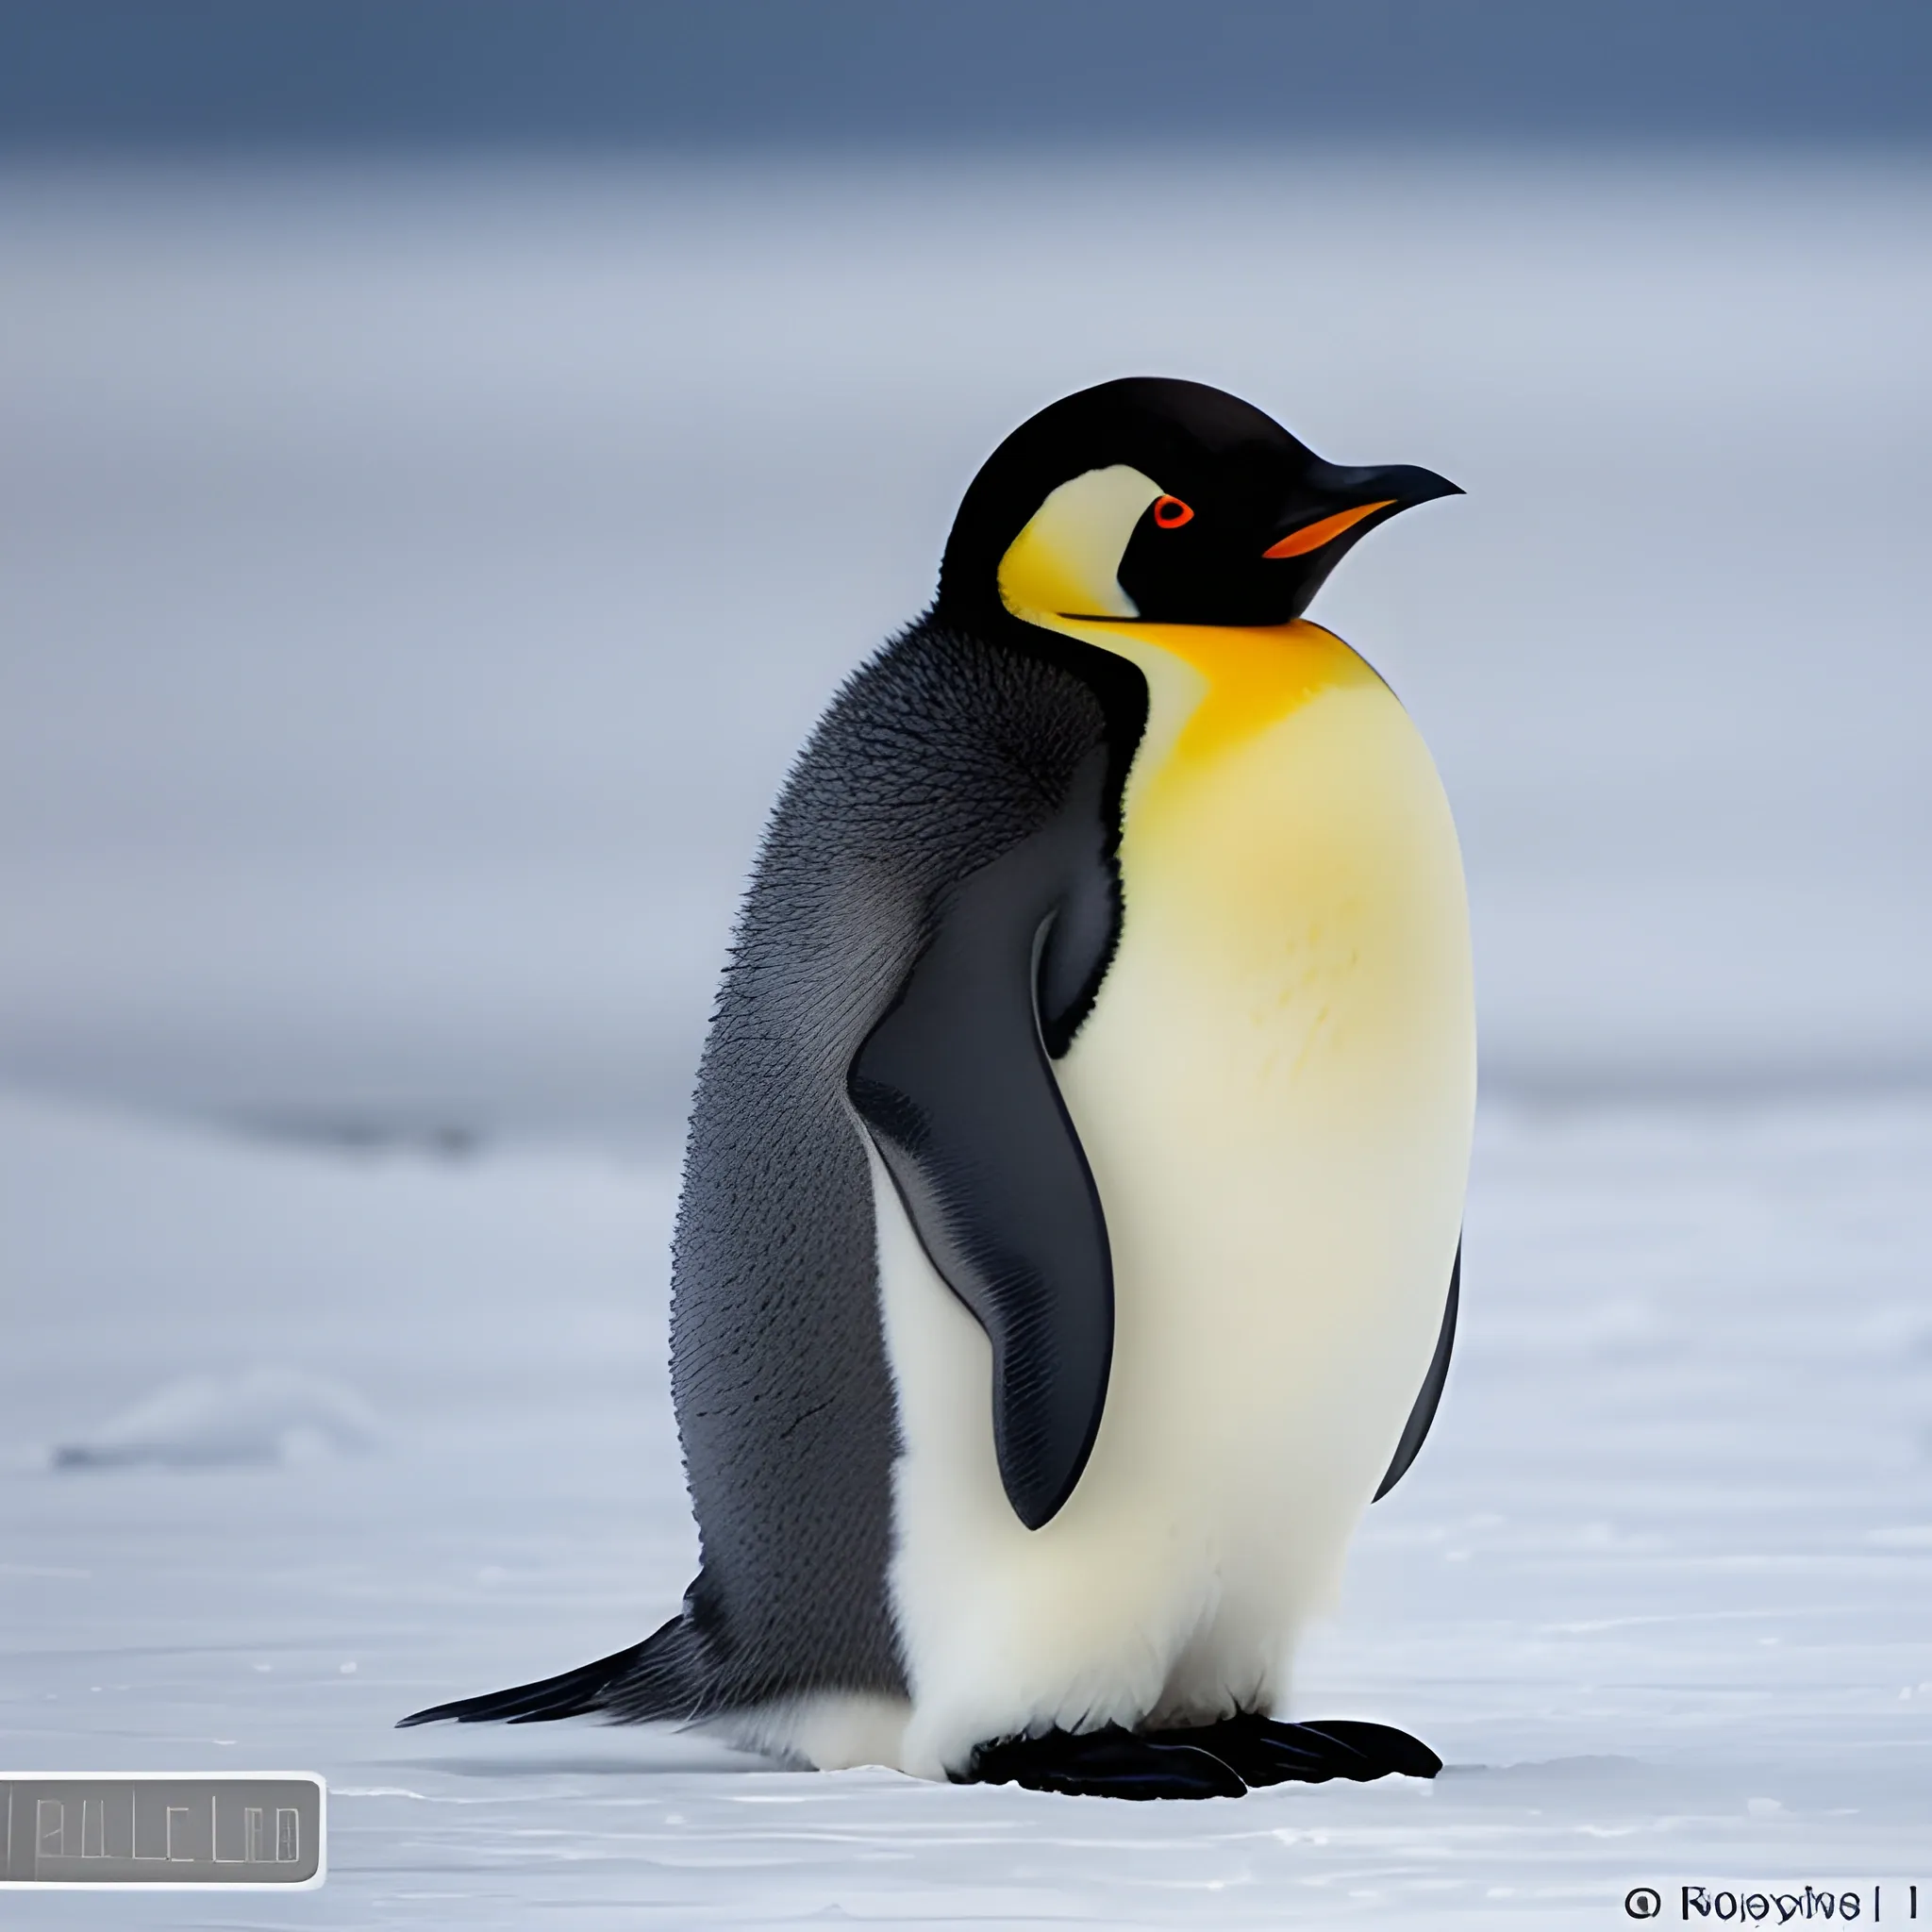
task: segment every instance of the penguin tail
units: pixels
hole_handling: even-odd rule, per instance
[[[688,1613],[682,1611],[646,1640],[626,1649],[542,1680],[426,1708],[399,1720],[398,1729],[442,1721],[529,1723],[547,1722],[582,1714],[608,1712],[617,1723],[689,1719],[697,1715],[705,1703],[704,1644]]]

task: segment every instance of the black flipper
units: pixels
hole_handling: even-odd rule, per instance
[[[1096,832],[1106,762],[1095,757],[1081,771],[1063,811],[1041,830],[964,879],[938,909],[934,929],[891,1008],[858,1051],[847,1083],[934,1268],[982,1324],[993,1346],[993,1438],[1004,1488],[1019,1520],[1036,1530],[1055,1516],[1079,1479],[1099,1426],[1110,1367],[1113,1326],[1112,1272],[1100,1198],[1050,1067],[1047,1043],[1063,1028],[1066,1007],[1089,1000],[1114,938]]]
[[[625,1650],[543,1680],[424,1709],[399,1720],[398,1729],[441,1721],[536,1723],[603,1711],[627,1721],[689,1718],[699,1714],[703,1700],[702,1641],[686,1611],[667,1622],[651,1637]]]
[[[1411,1466],[1428,1433],[1441,1398],[1452,1354],[1459,1302],[1460,1245],[1458,1241],[1443,1318],[1431,1363],[1387,1474],[1372,1500],[1380,1501],[1396,1484]]]

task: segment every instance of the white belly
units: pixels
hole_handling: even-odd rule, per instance
[[[1020,1524],[1002,1491],[991,1438],[991,1350],[982,1330],[933,1272],[882,1169],[874,1163],[883,1308],[906,1450],[897,1468],[893,1602],[912,1690],[900,1763],[926,1776],[961,1765],[974,1742],[1030,1728],[1201,1718],[1281,1704],[1297,1630],[1333,1597],[1347,1540],[1390,1462],[1439,1333],[1458,1232],[1474,1101],[1474,1038],[1466,910],[1455,832],[1428,753],[1392,696],[1370,678],[1321,691],[1243,742],[1208,759],[1160,761],[1174,721],[1150,733],[1127,799],[1123,941],[1093,1012],[1058,1074],[1105,1204],[1115,1268],[1117,1337],[1105,1416],[1087,1472],[1059,1515],[1036,1533]]]

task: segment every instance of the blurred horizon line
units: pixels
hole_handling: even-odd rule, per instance
[[[0,1107],[22,1108],[145,1128],[333,1153],[345,1157],[405,1155],[455,1161],[477,1158],[500,1148],[592,1147],[657,1161],[679,1154],[686,1135],[690,1107],[629,1103],[529,1112],[491,1106],[277,1104],[235,1104],[0,1075]],[[1914,1063],[1895,1070],[1757,1069],[1669,1074],[1654,1071],[1627,1075],[1484,1074],[1479,1080],[1477,1110],[1538,1116],[1669,1111],[1674,1114],[1775,1114],[1782,1110],[1932,1104],[1932,1063]]]

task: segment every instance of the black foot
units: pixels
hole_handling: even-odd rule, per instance
[[[1188,1742],[1138,1735],[1114,1724],[1096,1731],[1074,1735],[1058,1729],[1035,1738],[1006,1740],[978,1747],[961,1782],[1015,1783],[1036,1790],[1137,1800],[1243,1796],[1246,1788],[1241,1778],[1220,1757]]]
[[[1252,1714],[1241,1714],[1213,1725],[1159,1733],[1164,1740],[1208,1751],[1234,1769],[1250,1788],[1287,1782],[1323,1782],[1337,1778],[1366,1782],[1394,1774],[1431,1779],[1442,1769],[1440,1757],[1420,1740],[1394,1727],[1356,1720],[1335,1720],[1307,1724],[1282,1724]]]
[[[1038,1790],[1137,1800],[1241,1796],[1249,1789],[1291,1781],[1317,1783],[1338,1778],[1366,1782],[1392,1774],[1432,1778],[1441,1768],[1441,1759],[1421,1741],[1391,1726],[1341,1719],[1311,1724],[1281,1724],[1245,1713],[1212,1725],[1141,1735],[1114,1725],[1081,1735],[1054,1730],[1035,1738],[1004,1740],[978,1747],[961,1782],[1013,1783]]]

